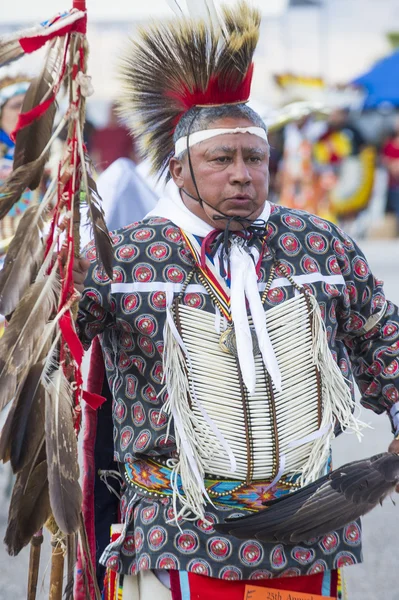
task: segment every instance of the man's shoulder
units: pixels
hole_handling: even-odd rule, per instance
[[[277,226],[281,230],[285,229],[300,232],[307,230],[310,231],[319,231],[324,232],[327,236],[332,235],[334,236],[342,234],[342,231],[333,223],[319,216],[300,209],[289,208],[279,204],[275,204],[271,203],[271,209],[269,221]]]
[[[170,220],[162,217],[150,216],[138,221],[130,224],[114,231],[110,232],[111,239],[114,247],[124,244],[143,244],[163,241],[174,244],[181,242],[181,234],[179,228]]]
[[[306,252],[323,255],[331,251],[339,256],[349,253],[358,253],[358,248],[353,239],[335,224],[321,217],[300,209],[293,209],[280,205],[272,204],[268,227],[268,238],[272,244],[276,244],[289,255],[296,256],[301,252]]]
[[[182,242],[182,236],[180,230],[174,223],[167,219],[159,217],[148,217],[140,221],[132,223],[124,227],[110,232],[114,256],[113,262],[114,276],[114,282],[121,278],[124,280],[130,277],[127,272],[132,273],[128,266],[139,261],[154,261],[154,263],[162,263],[166,260],[179,255]],[[99,259],[94,239],[83,249],[82,256],[89,260],[91,273],[96,283],[103,285],[109,284],[110,280],[103,272]]]

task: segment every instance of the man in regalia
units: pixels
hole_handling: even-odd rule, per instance
[[[385,299],[381,282],[375,279],[357,244],[333,224],[304,212],[267,202],[269,148],[266,128],[261,118],[247,106],[260,20],[259,12],[243,4],[209,21],[180,20],[146,27],[132,43],[122,65],[124,90],[120,106],[157,173],[170,169],[164,196],[144,220],[112,233],[114,256],[113,281],[107,277],[97,260],[93,243],[75,267],[75,284],[83,293],[78,321],[80,336],[87,348],[96,337],[105,368],[105,384],[99,361],[90,377],[91,390],[109,397],[101,407],[87,409],[85,515],[90,541],[106,571],[104,593],[106,598],[166,598],[181,599],[244,598],[245,584],[336,598],[341,597],[340,568],[362,561],[360,522],[353,511],[343,511],[339,529],[330,503],[324,535],[313,535],[311,514],[303,520],[300,542],[264,541],[255,536],[243,540],[215,529],[228,518],[259,514],[265,501],[289,497],[331,471],[330,441],[345,428],[361,435],[362,424],[357,420],[353,392],[353,377],[361,390],[363,405],[391,418],[394,435],[399,427],[398,372],[399,317],[396,307]],[[393,441],[389,449],[398,451],[399,442]],[[99,473],[94,484],[86,475]]]

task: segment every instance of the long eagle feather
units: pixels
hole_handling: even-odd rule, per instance
[[[0,459],[6,462],[9,458],[14,473],[21,471],[30,461],[44,442],[45,406],[45,391],[41,381],[44,368],[44,361],[31,366],[21,391],[16,398],[8,415],[0,437]]]
[[[27,369],[35,360],[36,355],[35,350],[38,343],[42,338],[42,334],[46,330],[46,326],[56,305],[56,292],[58,284],[57,264],[55,265],[50,275],[43,280],[35,282],[26,292],[13,313],[10,323],[0,341],[0,411],[13,398],[16,390],[16,376]]]
[[[26,290],[33,282],[36,276],[43,258],[44,250],[44,245],[42,241],[42,237],[44,222],[44,218],[41,213],[41,205],[35,205],[28,208],[20,221],[15,235],[10,245],[5,259],[4,266],[0,274],[0,314],[9,315],[13,312]]]
[[[13,556],[17,555],[30,541],[33,536],[44,524],[50,516],[51,512],[49,499],[47,475],[47,461],[45,460],[44,445],[43,450],[33,464],[28,464],[17,476],[13,491],[9,509],[8,524],[4,540],[9,554]]]
[[[79,529],[82,498],[82,493],[79,483],[79,472],[77,443],[73,417],[72,391],[61,367],[51,374],[46,386],[45,417],[46,447],[48,466],[48,473],[50,501],[55,521],[62,532],[66,534],[73,534]]]

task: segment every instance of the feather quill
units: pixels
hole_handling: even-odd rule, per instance
[[[41,209],[41,205],[35,205],[28,208],[20,221],[15,235],[10,245],[5,259],[4,266],[0,274],[0,314],[6,315],[10,315],[15,309],[29,285],[34,281],[43,258],[44,250],[42,239],[44,220],[40,213]]]
[[[47,461],[43,458],[44,450],[33,464],[28,464],[17,476],[13,491],[9,509],[8,524],[4,540],[9,554],[13,556],[17,555],[30,541],[32,537],[44,524],[50,516],[51,512],[49,499],[47,475]]]
[[[54,518],[61,531],[66,534],[71,534],[79,530],[82,494],[79,482],[78,450],[73,418],[73,400],[72,391],[61,367],[52,373],[46,385],[45,418],[46,448],[48,464],[48,473],[50,501]]]
[[[67,536],[66,544],[67,550],[67,576],[66,583],[64,591],[64,600],[74,600],[74,574],[76,565],[77,555],[77,534],[72,534]]]
[[[167,3],[175,14],[177,17],[182,16],[183,12],[182,9],[177,0],[167,0]]]
[[[213,0],[187,0],[187,7],[190,18],[199,19],[206,23],[209,23],[217,28],[220,24],[215,5]]]

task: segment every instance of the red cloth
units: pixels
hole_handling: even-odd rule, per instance
[[[127,129],[118,125],[116,126],[109,126],[105,128],[94,131],[91,139],[92,151],[95,154],[99,170],[104,170],[119,158],[132,158],[134,147],[134,142]]]
[[[382,152],[383,157],[389,160],[395,159],[399,161],[399,142],[393,139],[387,142],[384,146]],[[391,187],[399,185],[399,176],[395,177],[393,174],[389,173],[389,186]]]
[[[95,460],[94,453],[96,437],[97,421],[97,411],[86,403],[84,406],[84,428],[83,451],[83,499],[82,510],[88,538],[92,562],[95,571],[96,559],[96,545],[94,519],[94,506]],[[97,336],[93,341],[90,362],[90,367],[87,386],[88,391],[94,394],[101,394],[103,382],[105,374],[105,368],[100,343]],[[79,552],[78,559],[78,563],[74,597],[75,600],[88,600],[85,591],[84,579],[82,574],[83,564],[82,558]],[[89,581],[90,596],[91,600],[95,599],[94,585]]]
[[[212,578],[192,573],[188,573],[190,592],[190,600],[243,600],[245,592],[245,585],[255,585],[259,587],[279,589],[296,592],[303,592],[318,595],[322,594],[322,590],[324,573],[312,575],[304,576],[245,581],[235,581]],[[170,571],[172,598],[174,600],[182,600],[182,592],[180,586],[180,576],[178,571]],[[331,588],[330,593],[332,597],[337,597],[338,577],[337,571],[331,571]]]

